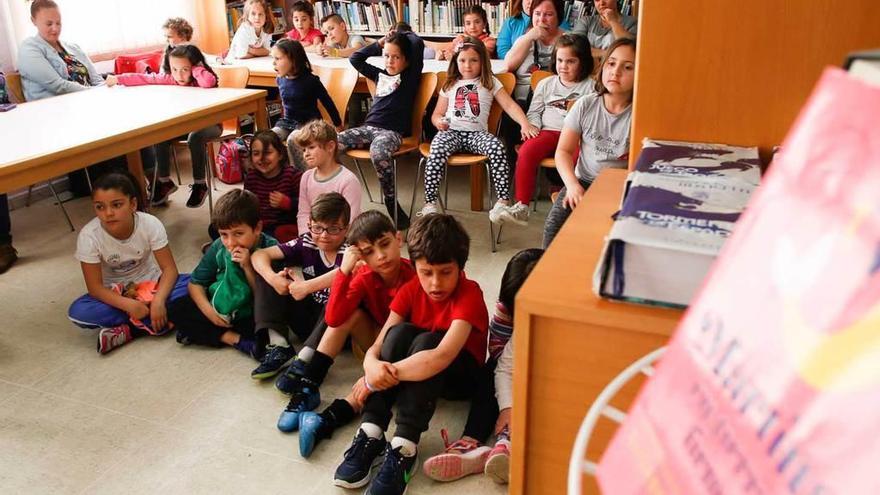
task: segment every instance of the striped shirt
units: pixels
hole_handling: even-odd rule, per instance
[[[267,178],[255,169],[251,169],[246,176],[244,182],[244,189],[253,193],[259,198],[260,208],[260,219],[263,223],[264,228],[273,228],[278,225],[291,224],[296,224],[296,219],[298,208],[300,181],[302,172],[292,167],[283,167],[280,174],[272,178]],[[270,193],[274,191],[278,191],[286,195],[290,200],[283,203],[279,209],[270,205]]]
[[[341,263],[344,252],[348,245],[344,243],[338,248],[335,258],[330,260],[326,259],[323,253],[313,240],[310,232],[307,231],[294,240],[278,245],[284,255],[283,264],[288,267],[295,266],[301,267],[304,279],[308,280],[319,277],[337,268]],[[316,292],[312,293],[312,297],[320,304],[326,304],[329,298],[330,289],[326,288]]]

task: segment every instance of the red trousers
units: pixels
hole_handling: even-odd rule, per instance
[[[536,184],[537,172],[541,160],[554,156],[560,136],[561,131],[541,130],[537,137],[524,141],[519,151],[515,171],[515,200],[527,205],[531,202]],[[573,159],[577,160],[577,153]]]

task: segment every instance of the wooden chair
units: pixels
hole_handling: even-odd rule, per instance
[[[314,66],[314,73],[320,78],[321,82],[327,90],[337,109],[344,125],[346,118],[348,105],[359,77],[359,73],[349,68],[333,68]],[[322,104],[319,106],[323,119],[332,123],[332,120]]]
[[[542,168],[548,168],[555,169],[556,166],[554,157],[548,157],[543,159],[539,162],[539,166],[536,173],[535,191],[534,192],[532,201],[533,205],[533,211],[537,212],[538,195],[541,188],[540,180]],[[539,70],[532,73],[530,83],[533,94],[539,82],[544,79],[553,75],[551,71]]]
[[[448,167],[474,167],[483,166],[486,170],[487,177],[486,181],[490,205],[493,197],[493,190],[487,155],[483,155],[463,153],[457,153],[450,156],[444,172],[444,181],[448,184]],[[410,213],[411,216],[414,207],[416,192],[421,174],[430,151],[430,143],[422,143],[419,147],[421,157],[415,177]],[[497,134],[502,114],[502,110],[496,99],[492,105],[488,121],[488,127],[489,131]],[[510,73],[504,73],[495,75],[503,85],[503,90],[510,94],[515,86],[515,75]],[[494,225],[490,220],[489,225],[492,252],[496,252],[498,239],[494,230]],[[438,87],[441,87],[446,78],[446,73],[439,73],[438,78]],[[445,209],[445,201],[440,205]],[[498,237],[502,231],[499,227]]]
[[[398,151],[394,153],[392,162],[394,182],[394,199],[396,205],[398,201],[397,172],[397,158],[403,155],[420,149],[420,145],[422,141],[423,119],[427,106],[437,87],[437,75],[433,73],[423,73],[420,84],[412,110],[411,121],[411,131],[410,136],[404,137]],[[360,174],[362,181],[372,202],[372,197],[369,191],[359,160],[370,160],[370,154],[369,149],[350,149],[345,152],[346,156],[352,158]],[[376,87],[374,81],[367,79],[367,84],[371,95],[375,96]],[[395,226],[399,225],[397,212],[395,208],[394,215]]]
[[[26,101],[23,91],[20,72],[13,72],[6,75],[6,84],[8,92],[13,98],[13,103],[25,103]]]
[[[240,122],[238,116],[225,120],[222,124],[221,136],[206,141],[205,145],[208,159],[208,164],[206,168],[206,176],[208,187],[209,213],[213,216],[213,196],[212,191],[216,189],[214,183],[215,157],[213,151],[213,144],[241,135]],[[246,87],[249,76],[249,68],[240,66],[220,66],[212,68],[218,77],[218,87],[225,88],[237,88],[242,89]],[[176,152],[172,146],[173,159],[176,167],[177,161]],[[154,174],[153,188],[155,189],[156,179],[158,171],[158,166]],[[178,143],[186,144],[185,140]]]

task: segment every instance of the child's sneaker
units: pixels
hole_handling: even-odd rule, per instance
[[[317,413],[311,412],[302,412],[299,417],[299,445],[301,457],[308,458],[314,450],[315,446],[322,440],[330,437],[332,431],[323,416]]]
[[[499,225],[503,224],[505,220],[504,213],[507,206],[501,203],[496,203],[493,207],[489,212],[489,220],[494,224]]]
[[[431,214],[442,213],[441,209],[437,203],[426,203],[421,210],[416,216],[423,217]]]
[[[241,338],[237,343],[233,345],[234,348],[243,353],[255,359],[259,359],[258,354],[256,342],[254,340],[246,339]]]
[[[366,495],[402,495],[406,492],[408,484],[414,475],[418,464],[417,452],[410,456],[405,456],[401,451],[402,447],[392,448],[388,443],[384,461],[375,478],[366,492]]]
[[[320,394],[317,388],[307,386],[300,390],[293,393],[289,402],[285,409],[280,416],[277,425],[278,429],[283,432],[292,432],[297,430],[299,426],[299,417],[301,413],[314,410],[320,403]]]
[[[484,474],[497,483],[504,484],[508,483],[509,477],[509,468],[510,454],[508,442],[499,440],[491,450],[486,461]]]
[[[155,186],[155,191],[152,196],[151,201],[151,206],[160,206],[166,203],[170,195],[176,191],[177,191],[178,187],[171,179],[159,179]]]
[[[334,485],[350,489],[362,487],[370,482],[371,470],[383,462],[382,454],[386,451],[387,442],[384,437],[376,438],[370,438],[360,427],[350,447],[345,452],[343,461],[337,468],[334,475]]]
[[[306,363],[300,359],[296,358],[290,365],[285,372],[281,373],[276,380],[275,385],[277,389],[286,395],[290,395],[294,392],[301,389],[300,383],[305,374]]]
[[[529,211],[529,207],[518,201],[515,205],[509,206],[502,205],[503,209],[500,213],[503,222],[512,222],[521,226],[528,226]]]
[[[462,438],[449,445],[446,429],[442,429],[441,433],[446,447],[445,451],[426,460],[423,466],[423,470],[426,476],[437,481],[453,481],[468,475],[482,473],[488,456],[490,452],[490,447],[482,446],[475,440]]]
[[[289,346],[269,346],[261,361],[260,365],[251,372],[251,378],[261,380],[277,375],[279,371],[289,365],[296,356],[295,350]]]
[[[116,348],[121,346],[133,339],[133,336],[127,322],[115,327],[103,328],[99,331],[97,342],[97,352],[100,354],[105,354]]]
[[[203,205],[208,192],[208,187],[206,183],[195,183],[189,186],[191,191],[190,196],[185,204],[189,208],[198,208]]]

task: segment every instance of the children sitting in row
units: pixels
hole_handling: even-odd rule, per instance
[[[358,49],[367,44],[362,36],[349,34],[347,25],[340,15],[335,13],[325,16],[321,21],[321,27],[325,36],[325,42],[318,47],[317,53],[326,57],[343,58],[347,58]]]
[[[75,300],[70,306],[68,314],[71,321],[82,328],[98,329],[97,352],[104,354],[138,336],[163,334],[172,327],[166,305],[185,296],[189,275],[180,275],[170,248],[164,226],[156,217],[141,211],[140,191],[130,174],[113,172],[99,177],[93,185],[92,202],[96,217],[82,228],[77,239],[76,257],[80,262],[84,280],[88,293]]]
[[[264,0],[245,0],[243,8],[243,14],[232,40],[225,60],[229,62],[239,59],[268,56],[271,45],[271,36],[274,31],[274,22],[268,6]]]
[[[256,133],[251,141],[251,168],[244,178],[244,189],[253,193],[258,197],[260,205],[259,215],[264,232],[282,242],[286,242],[298,236],[296,217],[298,210],[300,187],[302,172],[288,164],[288,152],[278,135],[270,130],[264,130]]]

